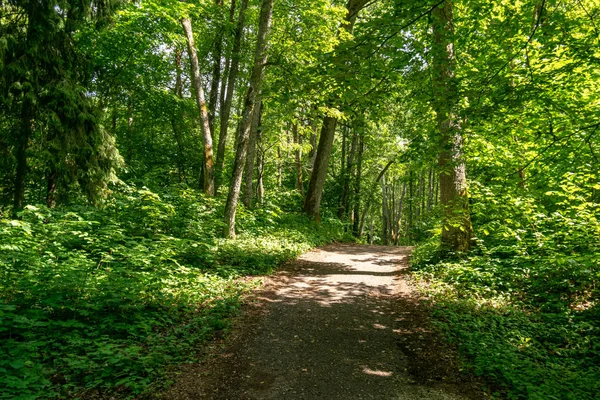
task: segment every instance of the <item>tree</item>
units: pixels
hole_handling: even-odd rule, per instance
[[[320,216],[319,211],[331,152],[335,136],[335,132],[338,120],[337,116],[333,115],[326,115],[323,119],[315,161],[307,190],[303,208],[305,213],[316,220],[320,220]],[[346,34],[351,34],[359,11],[368,3],[368,0],[348,0],[346,17],[339,30]],[[331,100],[332,104],[336,101]]]
[[[204,176],[203,189],[206,194],[211,196],[215,195],[214,173],[213,148],[208,111],[201,80],[199,64],[194,41],[191,20],[188,18],[182,18],[181,22],[186,36],[191,67],[191,78],[193,86],[200,118],[204,150]]]
[[[471,246],[472,229],[468,205],[466,170],[462,152],[463,142],[460,117],[458,113],[458,91],[455,75],[455,68],[453,12],[453,1],[446,1],[432,11],[433,31],[433,41],[432,45],[433,61],[432,69],[434,96],[433,106],[436,112],[440,151],[438,159],[440,174],[440,202],[442,209],[442,246],[448,250],[457,251],[467,251]]]
[[[229,238],[235,238],[235,218],[242,180],[243,173],[253,117],[257,106],[257,98],[264,76],[264,71],[268,56],[267,50],[268,44],[268,36],[271,26],[273,7],[274,0],[263,0],[261,8],[253,68],[249,86],[246,94],[240,129],[238,134],[236,152],[234,163],[231,183],[226,204],[224,220],[226,225],[224,235]]]

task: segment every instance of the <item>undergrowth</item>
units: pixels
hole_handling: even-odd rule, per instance
[[[244,276],[267,274],[283,261],[294,257],[310,248],[339,237],[343,229],[332,220],[316,225],[284,206],[295,202],[285,192],[255,211],[240,210],[238,225],[241,233],[236,241],[221,239],[223,199],[206,198],[197,192],[187,189],[172,189],[159,195],[147,189],[123,186],[102,210],[89,207],[75,206],[53,210],[40,206],[27,206],[19,220],[5,218],[0,220],[0,399],[70,398],[88,392],[115,394],[121,399],[147,393],[166,384],[168,367],[197,358],[199,344],[228,327],[228,319],[239,309],[242,294],[257,282]]]
[[[434,322],[460,350],[468,367],[494,384],[500,397],[540,400],[553,399],[585,400],[598,398],[600,386],[600,218],[598,206],[572,189],[561,203],[545,205],[523,196],[497,196],[491,200],[487,193],[475,193],[473,209],[474,225],[478,236],[476,248],[470,254],[441,258],[438,248],[440,230],[428,241],[419,245],[413,256],[412,270],[434,302]]]

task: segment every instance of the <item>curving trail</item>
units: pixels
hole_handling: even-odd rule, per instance
[[[425,399],[438,400],[481,399],[486,397],[478,389],[478,382],[461,376],[456,365],[454,352],[439,342],[434,334],[427,329],[427,314],[404,277],[411,248],[355,245],[351,244],[333,244],[312,251],[285,265],[279,272],[268,279],[264,287],[256,293],[250,304],[234,325],[233,332],[223,346],[214,351],[203,364],[188,366],[171,389],[160,397],[164,399],[340,399]]]

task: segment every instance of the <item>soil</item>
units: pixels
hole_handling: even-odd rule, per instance
[[[427,306],[408,281],[407,270],[411,248],[357,245],[353,244],[332,244],[312,251],[282,266],[279,272],[267,278],[263,286],[250,296],[241,314],[234,322],[231,334],[220,342],[215,343],[202,363],[183,366],[174,386],[158,397],[167,400],[200,399],[230,400],[271,399],[407,399],[455,400],[488,398],[481,390],[481,382],[460,372],[455,350],[440,339],[439,335],[430,328]]]

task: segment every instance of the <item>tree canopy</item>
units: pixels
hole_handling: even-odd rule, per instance
[[[151,358],[171,346],[128,343],[147,359],[141,364],[130,364],[122,381],[94,378],[74,361],[41,343],[45,327],[60,323],[102,324],[105,335],[111,335],[105,316],[128,307],[160,309],[166,300],[179,313],[174,325],[188,322],[194,300],[190,291],[214,273],[217,290],[236,291],[227,283],[238,264],[244,274],[255,256],[261,274],[310,245],[337,238],[388,245],[416,245],[414,275],[429,282],[442,312],[444,330],[462,347],[475,372],[489,377],[510,398],[592,398],[600,389],[599,350],[592,340],[600,338],[600,159],[600,0],[483,1],[479,0],[347,0],[135,0],[11,0],[0,2],[0,272],[0,339],[38,345],[37,351],[2,349],[19,367],[0,361],[0,372],[9,371],[0,397],[10,398],[22,388],[34,398],[44,391],[64,397],[49,365],[65,365],[66,390],[73,394],[83,387],[144,393],[162,364]],[[124,303],[110,296],[99,276],[110,276],[119,265],[118,286],[136,282]],[[147,322],[147,341],[162,340],[149,334],[162,316],[158,310]],[[94,305],[62,312],[65,302],[85,303],[94,300]],[[102,376],[100,349],[89,370]],[[56,273],[71,277],[64,282],[39,283]],[[40,329],[28,337],[22,316]],[[504,312],[508,319],[506,327],[493,325]],[[279,239],[294,249],[272,250]],[[40,300],[52,291],[58,293],[51,304]],[[75,355],[82,351],[75,343],[67,344]],[[138,334],[124,328],[123,339]],[[179,291],[189,277],[195,284]],[[168,286],[158,275],[174,278]],[[80,335],[95,343],[100,337]]]

